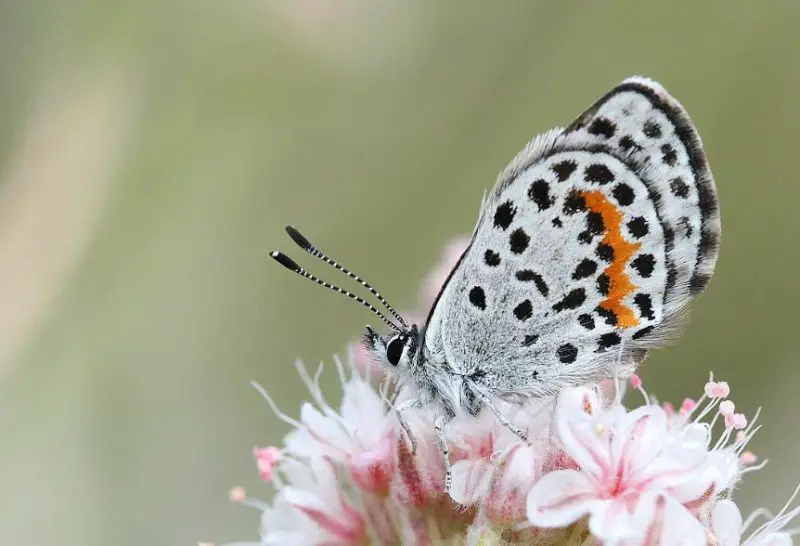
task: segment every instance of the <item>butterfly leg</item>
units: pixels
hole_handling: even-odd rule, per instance
[[[414,399],[410,399],[401,403],[395,407],[395,412],[399,423],[411,443],[411,453],[415,455],[417,448],[417,442],[415,437],[411,430],[405,415],[408,410],[421,407],[421,401]]]
[[[444,492],[449,494],[452,484],[452,470],[449,455],[449,449],[447,445],[447,439],[445,433],[445,428],[451,419],[443,415],[439,415],[434,421],[434,425],[440,449],[443,456],[445,471],[445,485]]]
[[[504,426],[524,442],[528,442],[527,434],[508,420],[508,419],[486,395],[481,395],[481,400],[495,415],[503,426]]]

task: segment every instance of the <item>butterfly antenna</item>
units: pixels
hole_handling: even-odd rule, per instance
[[[371,311],[385,323],[395,331],[400,332],[401,330],[398,326],[391,321],[373,305],[369,302],[347,290],[331,284],[319,278],[302,268],[294,261],[286,255],[278,251],[271,251],[270,256],[287,269],[324,287],[330,289],[356,301]]]
[[[395,311],[393,307],[388,302],[374,287],[342,265],[329,257],[323,252],[316,247],[304,236],[296,229],[289,224],[285,229],[290,238],[301,248],[313,256],[317,257],[365,287],[370,293],[374,295],[389,312],[405,329],[408,325],[401,315]]]

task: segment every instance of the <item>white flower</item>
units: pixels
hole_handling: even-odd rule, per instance
[[[589,403],[594,409],[590,412],[579,406],[560,404],[556,421],[556,429],[565,451],[578,465],[579,469],[556,470],[545,475],[533,488],[528,497],[528,518],[535,525],[543,527],[559,527],[571,524],[588,515],[590,529],[593,535],[611,544],[644,536],[657,515],[665,519],[664,524],[669,526],[682,517],[683,503],[694,499],[674,496],[679,486],[697,483],[701,479],[704,451],[694,444],[677,441],[670,433],[666,414],[659,406],[645,406],[626,413],[615,411],[609,415],[597,404]],[[703,526],[687,512],[692,523],[684,524],[685,532],[704,537]],[[700,483],[701,490],[708,489],[708,484]]]
[[[323,397],[318,382],[322,366],[312,379],[300,362],[297,367],[316,404],[304,403],[301,408],[301,417],[299,423],[278,411],[267,392],[259,389],[279,416],[296,427],[285,439],[285,453],[300,460],[315,457],[324,457],[347,468],[353,478],[361,487],[375,492],[387,490],[392,477],[394,444],[398,441],[397,423],[389,414],[388,408],[382,396],[365,380],[355,373],[347,379],[342,363],[336,362],[344,393],[339,412],[332,408]]]
[[[387,407],[381,396],[361,376],[355,375],[348,379],[343,378],[342,365],[337,362],[344,392],[340,410],[336,411],[324,400],[318,383],[319,371],[313,380],[309,378],[302,365],[298,363],[298,368],[318,407],[306,402],[301,407],[301,426],[291,432],[285,441],[287,451],[299,457],[307,457],[313,455],[323,455],[338,462],[347,463],[352,457],[377,448],[390,436],[394,434],[392,427],[395,423],[387,417]]]
[[[324,400],[318,388],[318,374],[312,379],[299,367],[316,404],[303,404],[299,421],[280,412],[264,392],[279,417],[294,425],[283,446],[254,449],[259,474],[278,489],[270,505],[247,499],[243,490],[235,489],[231,498],[262,510],[261,545],[360,546],[376,544],[483,544],[490,545],[683,546],[788,546],[792,539],[784,527],[800,510],[787,508],[749,534],[730,495],[734,484],[757,466],[746,466],[757,458],[744,450],[755,429],[754,424],[726,419],[736,409],[717,395],[730,393],[726,384],[713,384],[698,401],[687,399],[678,411],[656,404],[637,378],[634,382],[645,404],[630,410],[621,403],[622,393],[616,389],[580,387],[562,390],[554,407],[549,400],[533,400],[518,407],[499,400],[497,407],[528,434],[529,442],[522,442],[486,411],[477,418],[459,418],[447,432],[454,472],[453,499],[444,494],[444,465],[428,411],[409,417],[419,447],[413,454],[385,397],[357,374],[347,377],[342,365],[338,367],[345,395],[338,411]]]

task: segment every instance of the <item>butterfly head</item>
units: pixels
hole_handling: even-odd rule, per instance
[[[406,370],[410,367],[418,346],[420,334],[417,325],[412,325],[407,328],[386,334],[380,334],[368,325],[362,339],[364,346],[374,359],[387,368],[391,369]]]

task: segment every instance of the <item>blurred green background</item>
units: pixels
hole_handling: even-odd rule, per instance
[[[249,452],[252,446],[278,442],[285,430],[250,386],[250,379],[263,383],[291,415],[306,394],[292,366],[296,356],[313,365],[341,350],[370,318],[363,310],[288,274],[269,259],[270,247],[291,247],[281,228],[289,222],[302,227],[320,246],[372,281],[400,308],[413,308],[420,282],[451,238],[471,232],[483,191],[530,137],[555,125],[564,125],[623,77],[640,73],[658,79],[685,104],[699,127],[718,183],[724,228],[717,276],[694,308],[690,329],[678,345],[653,355],[641,371],[648,389],[677,402],[700,391],[710,369],[731,384],[737,407],[749,414],[762,405],[764,426],[752,448],[772,463],[747,481],[738,498],[748,507],[778,508],[800,478],[797,423],[800,353],[798,348],[799,166],[800,3],[794,2],[394,2],[387,0],[98,1],[0,3],[0,389],[0,484],[0,544],[176,545],[257,537],[257,512],[229,504],[226,490],[236,483],[265,498],[270,490],[259,483]]]

